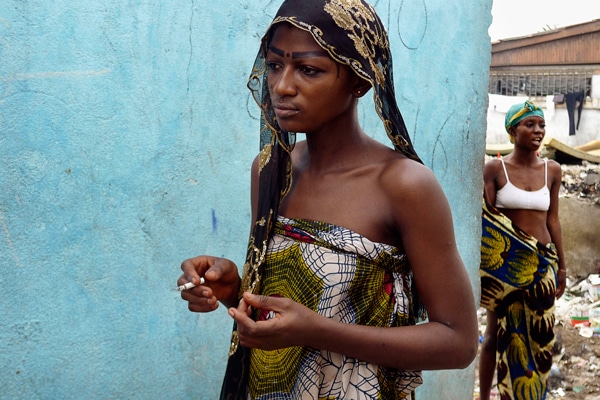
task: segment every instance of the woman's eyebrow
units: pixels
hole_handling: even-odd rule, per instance
[[[297,52],[287,53],[283,50],[277,48],[270,44],[269,50],[278,55],[282,57],[290,57],[293,59],[309,57],[328,57],[328,53],[323,50],[319,51],[315,51]]]

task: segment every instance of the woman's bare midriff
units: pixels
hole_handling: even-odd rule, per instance
[[[547,215],[547,211],[518,209],[501,209],[499,210],[512,220],[515,225],[525,232],[534,237],[543,245],[548,245],[551,241],[551,237],[546,225]]]

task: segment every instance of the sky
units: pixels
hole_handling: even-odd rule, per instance
[[[493,0],[492,11],[493,21],[488,31],[492,41],[517,37],[536,33],[543,32],[545,27],[557,28],[600,19],[600,0]]]

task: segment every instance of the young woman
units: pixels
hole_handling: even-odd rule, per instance
[[[564,263],[560,225],[558,215],[558,195],[562,177],[560,165],[553,161],[539,158],[537,154],[545,134],[545,123],[543,111],[533,103],[528,101],[513,105],[506,114],[505,126],[515,150],[505,157],[488,161],[484,168],[484,204],[482,224],[481,261],[482,306],[487,309],[487,324],[480,359],[480,400],[489,400],[495,366],[497,370],[498,388],[502,399],[544,399],[547,391],[547,381],[552,363],[552,349],[554,341],[554,300],[563,294],[566,281],[566,267]]]
[[[190,282],[200,285],[181,294],[193,312],[215,311],[220,301],[235,321],[231,350],[221,398],[281,399],[322,398],[335,399],[408,398],[422,381],[420,369],[465,368],[474,358],[478,341],[475,303],[469,280],[456,246],[451,215],[445,196],[431,171],[422,165],[413,149],[394,96],[391,59],[387,35],[380,20],[371,6],[360,0],[288,0],[283,3],[264,38],[248,84],[263,112],[262,149],[252,166],[252,211],[253,225],[247,258],[241,279],[233,261],[203,255],[184,261],[178,284]],[[393,144],[393,150],[368,136],[358,123],[357,101],[372,89],[378,113]],[[294,145],[294,133],[304,133],[307,139]],[[418,324],[427,309],[428,322]]]

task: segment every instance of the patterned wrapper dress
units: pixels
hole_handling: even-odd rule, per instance
[[[498,320],[497,373],[498,389],[502,399],[535,400],[546,398],[548,379],[552,363],[552,351],[555,338],[554,333],[554,310],[558,262],[558,258],[553,245],[543,245],[534,238],[516,227],[508,217],[484,202],[482,216],[481,261],[480,271],[481,281],[481,306],[496,313]]]
[[[373,242],[350,230],[325,223],[305,220],[292,220],[280,217],[276,221],[274,236],[269,244],[262,284],[261,294],[289,298],[306,306],[322,315],[345,323],[387,327],[411,325],[424,316],[420,303],[416,301],[412,281],[412,275],[405,256],[392,246]],[[250,357],[249,399],[408,399],[422,380],[420,371],[408,371],[386,368],[327,351],[304,347],[293,347],[272,351],[252,349]],[[257,310],[257,320],[266,320],[274,317],[272,313]]]

